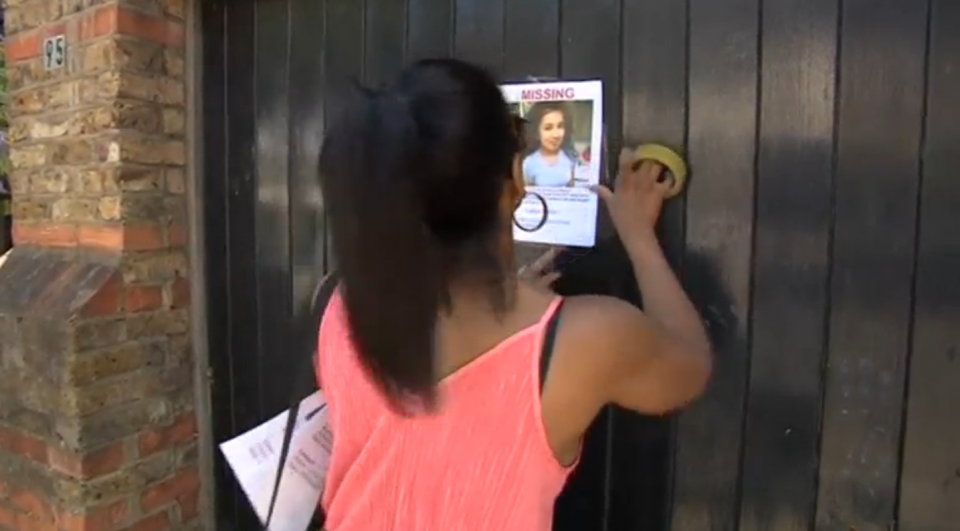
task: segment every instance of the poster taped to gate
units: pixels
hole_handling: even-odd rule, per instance
[[[329,466],[332,444],[332,435],[327,418],[327,401],[319,390],[301,401],[287,459],[284,464],[269,531],[306,531],[320,500]],[[285,428],[289,411],[285,411],[266,422],[220,445],[220,449],[261,522],[266,521],[278,469]]]
[[[524,230],[516,225],[513,230],[515,241],[543,244],[591,248],[596,242],[599,197],[589,188],[600,183],[602,141],[602,82],[598,80],[570,82],[544,82],[509,84],[500,86],[512,112],[526,119],[526,149],[522,154],[521,169],[527,194],[515,214],[518,226],[535,226],[537,230]]]

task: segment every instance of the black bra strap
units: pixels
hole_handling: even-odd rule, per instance
[[[543,344],[540,356],[540,364],[539,379],[540,391],[542,392],[549,368],[550,362],[554,349],[559,322],[564,300],[561,299],[554,311],[548,322],[545,330]]]

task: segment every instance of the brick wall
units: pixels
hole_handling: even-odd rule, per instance
[[[187,279],[185,172],[184,0],[6,0],[7,50],[10,80],[13,236],[16,246],[0,269],[0,530],[94,531],[200,529],[193,358],[188,334],[189,288]],[[66,67],[46,72],[39,53],[44,37],[63,33],[68,43]]]

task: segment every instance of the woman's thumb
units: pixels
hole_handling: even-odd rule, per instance
[[[607,187],[603,185],[598,184],[590,187],[590,190],[598,195],[604,202],[611,200],[613,197],[613,192]]]

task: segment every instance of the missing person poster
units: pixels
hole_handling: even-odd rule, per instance
[[[511,84],[503,85],[502,89],[512,111],[526,120],[526,148],[522,160],[522,171],[527,193],[515,215],[517,224],[513,229],[515,240],[523,242],[591,248],[595,243],[599,197],[588,188],[600,182],[600,161],[602,129],[602,81],[581,81]]]

